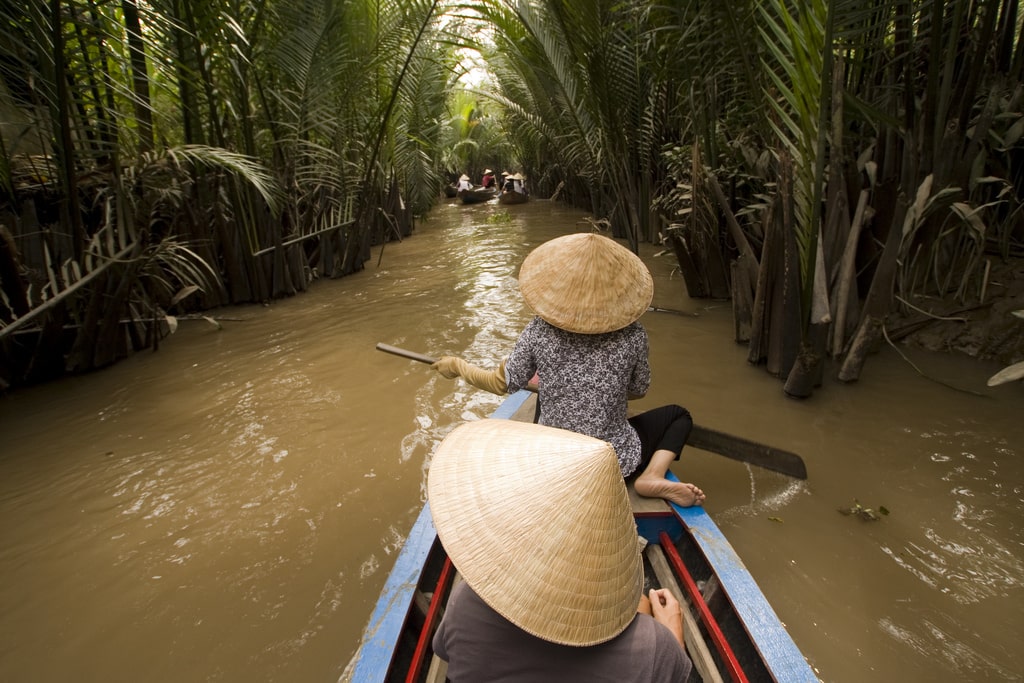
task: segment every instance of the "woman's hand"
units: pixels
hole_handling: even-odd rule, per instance
[[[447,379],[453,379],[460,376],[469,383],[476,387],[498,395],[503,395],[508,391],[505,379],[504,361],[495,370],[484,370],[458,357],[444,356],[430,366]]]
[[[443,356],[430,366],[447,379],[453,379],[460,376],[459,367],[466,362],[457,357]]]

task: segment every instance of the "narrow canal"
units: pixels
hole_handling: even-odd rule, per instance
[[[454,425],[489,414],[499,398],[439,377],[427,367],[373,350],[378,341],[433,355],[454,353],[481,364],[497,363],[530,315],[518,296],[515,273],[528,250],[552,236],[589,228],[582,213],[540,201],[515,207],[441,205],[405,241],[376,250],[364,273],[315,285],[309,293],[272,304],[216,311],[221,327],[190,319],[155,353],[140,354],[106,371],[25,390],[0,399],[0,643],[0,681],[335,681],[350,661],[379,590],[424,499],[425,473],[432,449]],[[655,306],[682,313],[650,312],[642,320],[651,335],[653,387],[638,409],[676,401],[690,408],[696,422],[800,453],[811,475],[804,483],[688,448],[675,471],[708,493],[706,505],[824,681],[1022,680],[1024,629],[1024,384],[985,388],[996,366],[947,356],[912,354],[923,373],[984,395],[957,392],[926,379],[889,349],[869,359],[859,384],[828,382],[807,402],[785,399],[780,382],[746,363],[746,348],[732,343],[729,303],[689,300],[670,258],[643,244],[642,255],[656,277]],[[856,503],[891,513],[873,523],[837,512]]]

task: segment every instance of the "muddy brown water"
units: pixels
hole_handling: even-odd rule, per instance
[[[565,232],[588,229],[583,214],[545,201],[515,207],[441,205],[405,241],[387,246],[355,277],[316,283],[307,294],[270,304],[217,311],[223,328],[186,320],[158,353],[142,353],[108,370],[0,397],[0,681],[335,681],[344,673],[389,570],[424,499],[425,473],[433,447],[458,423],[488,415],[500,399],[438,376],[425,366],[373,350],[379,341],[433,355],[452,352],[486,365],[506,354],[529,314],[518,295],[514,273],[532,246]],[[924,374],[982,393],[981,397],[951,390],[924,377],[889,349],[870,358],[858,384],[827,383],[808,401],[787,400],[777,379],[746,363],[746,347],[732,343],[729,304],[688,299],[670,258],[643,244],[642,255],[656,276],[655,306],[687,313],[648,313],[642,318],[651,336],[652,389],[638,409],[675,401],[689,407],[697,422],[801,453],[811,476],[803,483],[688,448],[675,471],[708,492],[707,506],[823,681],[1021,680],[1024,673],[1024,386],[984,387],[996,366],[944,355],[914,354],[911,358]],[[872,523],[837,512],[855,502],[891,513]]]

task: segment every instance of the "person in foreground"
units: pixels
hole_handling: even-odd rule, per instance
[[[693,665],[684,649],[680,603],[666,590],[649,591],[650,613],[642,613],[643,565],[636,527],[613,448],[607,443],[578,433],[512,420],[487,419],[463,424],[449,434],[435,452],[428,472],[427,499],[440,541],[464,581],[455,586],[433,641],[434,653],[447,662],[449,681],[557,682],[562,683],[609,681],[682,682],[688,677]]]
[[[454,356],[443,356],[432,366],[448,379],[460,376],[472,385],[501,395],[525,388],[536,373],[540,379],[538,423],[579,432],[612,443],[619,461],[621,472],[640,496],[662,498],[685,507],[704,503],[705,493],[694,484],[667,480],[665,475],[674,460],[678,460],[694,423],[688,411],[677,405],[663,406],[628,418],[628,399],[644,397],[650,385],[649,342],[645,328],[637,321],[653,301],[653,280],[642,259],[611,239],[594,233],[579,233],[552,239],[533,250],[523,262],[519,277],[520,292],[536,315],[520,334],[509,357],[494,370],[485,370]]]

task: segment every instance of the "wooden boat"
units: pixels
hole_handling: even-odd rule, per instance
[[[460,201],[465,204],[473,204],[486,202],[496,197],[498,193],[497,188],[484,188],[481,186],[476,186],[468,190],[459,190],[457,196]]]
[[[686,649],[695,666],[690,681],[770,681],[789,683],[817,683],[818,679],[730,544],[702,507],[683,508],[657,500],[640,498],[630,491],[639,534],[649,542],[644,552],[646,588],[669,588],[683,606]],[[457,573],[436,536],[428,504],[422,510],[388,578],[362,637],[361,647],[341,679],[361,683],[379,683],[396,681],[444,683],[447,664],[432,653],[432,640]],[[506,399],[491,417],[532,421],[536,395],[522,390]]]
[[[457,194],[457,188],[455,184],[446,184],[443,190],[446,197],[449,198],[455,198]]]
[[[521,204],[528,201],[528,194],[517,192],[513,190],[505,190],[499,195],[498,200],[500,204]]]

